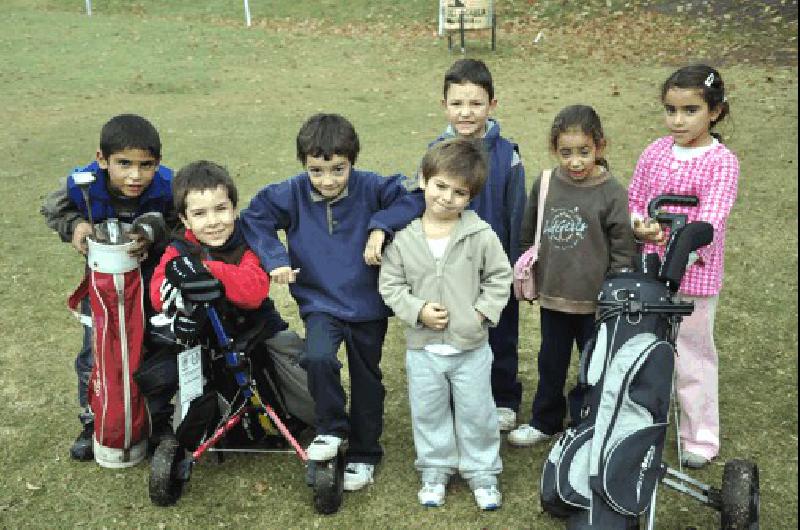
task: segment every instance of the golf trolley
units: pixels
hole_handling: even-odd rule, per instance
[[[204,310],[213,330],[216,345],[211,347],[195,347],[193,362],[201,364],[208,377],[201,377],[206,388],[192,399],[174,437],[167,437],[158,445],[152,458],[149,491],[151,501],[160,507],[175,504],[182,494],[185,483],[190,479],[192,469],[203,454],[209,451],[216,452],[220,462],[225,451],[254,452],[286,452],[286,442],[307,467],[306,480],[314,490],[314,505],[317,512],[327,514],[336,512],[341,504],[343,494],[344,448],[328,462],[311,462],[287,424],[263,396],[276,396],[276,384],[270,380],[269,372],[255,367],[251,354],[264,344],[264,338],[257,332],[236,341],[228,336],[214,302],[218,299],[221,288],[218,281],[214,279],[182,283],[180,287],[185,304],[197,304],[203,306],[194,310]],[[217,386],[227,385],[229,390],[227,400]],[[281,436],[268,435],[277,429]],[[258,448],[253,447],[252,441],[257,442]]]
[[[687,216],[661,211],[664,205],[697,206],[696,196],[661,195],[648,204],[648,215],[670,230],[663,261],[655,254],[642,255],[637,271],[611,273],[604,281],[599,295],[595,335],[582,353],[576,394],[583,396],[579,417],[556,441],[549,453],[542,470],[540,496],[543,509],[552,515],[565,518],[569,529],[619,529],[639,528],[639,518],[647,512],[647,528],[654,529],[657,486],[660,482],[721,512],[722,529],[757,529],[759,522],[759,481],[757,465],[745,460],[731,460],[725,464],[721,489],[713,487],[687,476],[680,466],[678,470],[668,468],[662,460],[672,398],[675,349],[680,320],[694,311],[694,303],[680,300],[678,290],[692,252],[713,241],[713,227],[705,222],[687,223]]]

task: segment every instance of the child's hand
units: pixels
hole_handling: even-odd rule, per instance
[[[274,269],[270,272],[270,277],[273,282],[280,284],[285,284],[294,283],[296,280],[296,278],[300,271],[300,269],[293,269],[289,266],[285,266]]]
[[[424,305],[420,312],[419,319],[422,324],[430,329],[439,330],[443,330],[447,325],[449,321],[449,315],[447,309],[441,304],[433,302],[429,302]]]
[[[385,240],[385,233],[379,229],[373,229],[370,233],[363,255],[366,264],[373,266],[381,265],[383,243]]]
[[[83,255],[86,255],[88,251],[87,237],[92,234],[92,226],[87,222],[81,222],[75,227],[72,238],[71,244],[77,251]]]
[[[635,219],[633,226],[633,230],[635,235],[639,240],[652,242],[661,245],[666,244],[666,235],[657,221],[653,219]]]

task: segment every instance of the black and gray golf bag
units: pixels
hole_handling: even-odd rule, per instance
[[[697,222],[673,229],[665,254],[664,262],[660,263],[657,255],[648,255],[641,260],[637,271],[612,274],[605,279],[599,294],[595,336],[581,354],[578,388],[583,397],[580,416],[554,444],[544,464],[540,487],[542,507],[551,514],[568,518],[568,528],[638,528],[639,517],[653,504],[656,487],[666,471],[661,461],[668,423],[673,379],[675,339],[681,317],[692,313],[693,304],[679,301],[677,291],[691,252],[711,242],[714,229],[707,223]]]

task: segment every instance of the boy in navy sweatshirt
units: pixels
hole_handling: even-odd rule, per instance
[[[378,267],[385,237],[404,227],[423,212],[424,201],[409,198],[402,175],[387,177],[353,168],[360,149],[358,136],[349,120],[334,114],[317,114],[307,120],[297,135],[297,156],[306,171],[260,190],[240,216],[245,238],[275,283],[288,284],[306,328],[306,344],[302,363],[308,372],[309,390],[315,402],[317,436],[308,447],[309,458],[320,462],[334,457],[343,439],[348,440],[344,489],[350,491],[361,489],[373,481],[374,468],[383,455],[379,440],[382,432],[384,391],[379,365],[390,312],[377,291]],[[350,415],[346,410],[346,400],[340,377],[341,364],[336,357],[342,341],[346,346],[351,384]],[[278,238],[279,229],[286,233],[288,251]]]
[[[470,202],[469,207],[491,226],[500,240],[510,263],[514,264],[519,256],[518,245],[526,198],[524,168],[519,155],[518,146],[501,136],[499,123],[490,117],[496,106],[492,76],[487,66],[482,61],[473,59],[460,59],[449,68],[444,77],[442,105],[449,124],[445,131],[432,145],[453,137],[481,139],[489,154],[489,175],[482,191]],[[489,331],[489,343],[494,355],[491,378],[493,395],[497,408],[501,431],[509,431],[515,427],[522,394],[522,387],[518,379],[519,305],[512,292],[497,325]]]

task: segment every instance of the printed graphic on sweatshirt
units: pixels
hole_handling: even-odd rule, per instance
[[[580,214],[579,206],[571,209],[563,208],[551,208],[551,214],[546,220],[543,229],[543,236],[547,237],[554,247],[560,249],[570,249],[575,247],[585,237],[588,226]]]

